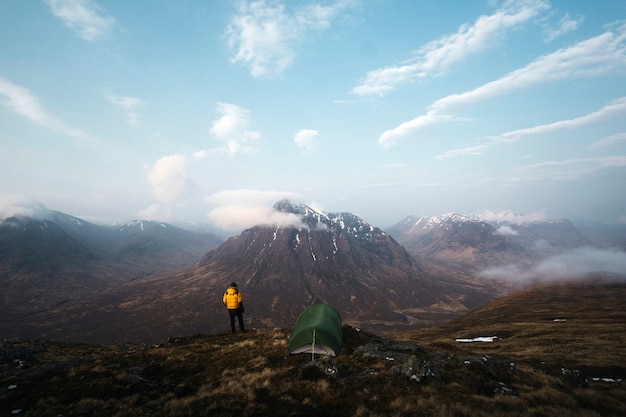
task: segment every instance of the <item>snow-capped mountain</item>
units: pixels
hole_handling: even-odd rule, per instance
[[[469,216],[453,213],[437,216],[424,217],[408,216],[387,231],[414,256],[435,260],[445,264],[456,265],[476,271],[491,266],[510,264],[529,265],[551,254],[591,245],[591,242],[566,219],[552,219],[512,212],[496,213],[488,211]]]
[[[389,229],[389,233],[414,256],[424,259],[430,259],[446,265],[453,265],[472,270],[479,270],[489,266],[513,262],[517,263],[526,259],[529,255],[520,245],[507,239],[504,235],[496,233],[496,229],[485,221],[455,213],[451,213],[439,216],[421,217],[409,216]]]
[[[488,212],[476,214],[476,218],[483,220],[493,226],[496,233],[506,236],[509,240],[522,246],[526,251],[540,256],[591,245],[591,241],[573,225],[570,220],[562,218],[547,218],[535,215],[527,216],[521,213],[506,212],[502,214],[494,215]]]

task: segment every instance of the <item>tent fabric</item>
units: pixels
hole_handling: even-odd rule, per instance
[[[342,329],[342,320],[338,310],[327,304],[316,304],[309,307],[301,313],[296,322],[291,336],[288,342],[289,354],[295,354],[302,353],[323,354],[333,356],[338,354],[343,342]]]

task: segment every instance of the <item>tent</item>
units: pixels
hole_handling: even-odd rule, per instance
[[[291,336],[288,342],[289,354],[308,353],[315,354],[315,353],[335,356],[338,354],[343,342],[342,331],[342,320],[338,311],[330,305],[324,304],[316,304],[309,307],[301,313],[296,322]]]

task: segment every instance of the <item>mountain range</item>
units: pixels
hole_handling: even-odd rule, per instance
[[[228,318],[220,298],[229,282],[237,282],[243,293],[248,328],[290,327],[303,309],[317,301],[333,304],[341,313],[346,323],[379,332],[421,327],[445,321],[483,305],[515,288],[510,282],[479,278],[476,272],[487,266],[536,262],[545,254],[592,244],[567,219],[521,224],[486,221],[454,214],[429,218],[407,217],[386,232],[349,213],[323,213],[304,205],[284,200],[273,205],[276,212],[299,220],[299,224],[288,226],[255,226],[221,243],[215,235],[191,232],[163,223],[139,221],[113,227],[97,226],[55,211],[47,219],[9,218],[0,222],[0,265],[3,299],[0,335],[11,337],[43,337],[94,343],[125,342],[156,342],[175,335],[219,332],[228,329]]]
[[[524,220],[521,216],[509,215],[507,220],[488,220],[481,216],[466,216],[454,213],[440,216],[422,217],[408,216],[387,231],[414,256],[428,258],[447,265],[454,265],[468,270],[477,271],[488,267],[510,264],[520,264],[529,266],[547,256],[578,248],[591,246],[592,242],[585,236],[568,219],[535,219],[531,221]]]
[[[111,226],[99,226],[69,215],[50,210],[44,218],[12,217],[0,220],[0,283],[3,295],[0,301],[0,316],[5,320],[31,314],[102,291],[152,274],[179,269],[192,263],[209,250],[219,245],[223,241],[214,234],[189,231],[164,223],[137,221]]]

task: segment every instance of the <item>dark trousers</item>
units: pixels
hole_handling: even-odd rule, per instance
[[[230,317],[230,321],[232,333],[236,333],[235,322],[235,317],[237,317],[240,330],[245,333],[245,329],[243,319],[243,314],[240,308],[237,309],[230,309],[228,310]]]

